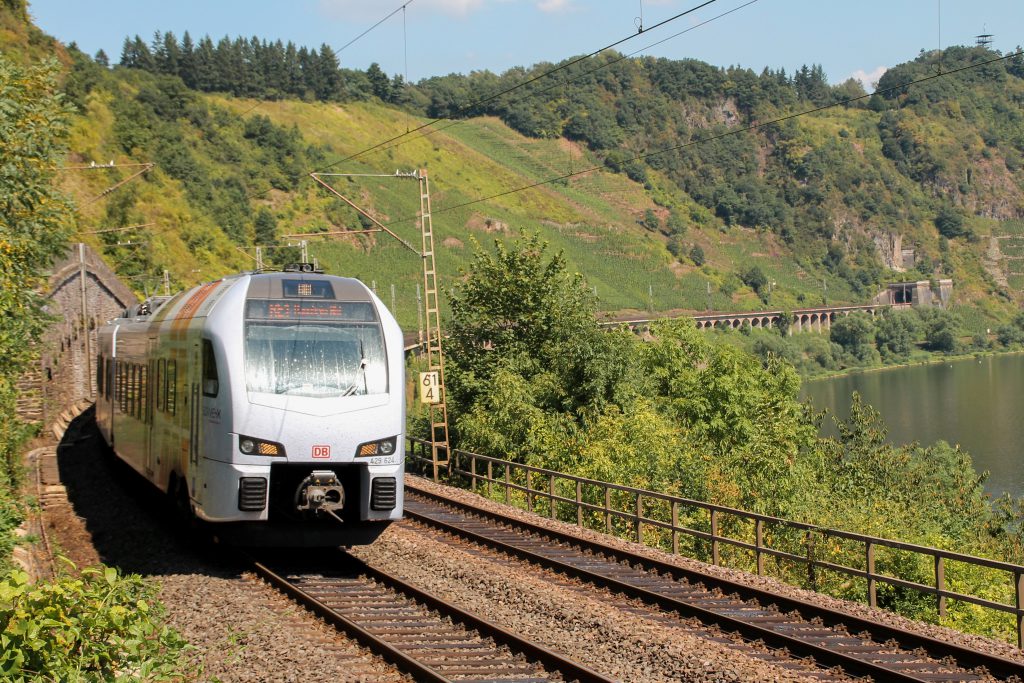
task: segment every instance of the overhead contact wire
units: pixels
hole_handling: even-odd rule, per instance
[[[621,163],[644,160],[660,155],[746,132],[755,130],[836,107],[842,106],[877,95],[887,93],[914,86],[932,80],[949,76],[1023,55],[1024,49],[1003,56],[931,75],[905,83],[858,96],[779,117],[765,122],[757,123],[717,134],[625,159]],[[495,199],[588,173],[603,169],[604,165],[597,165],[502,192],[434,210],[434,214],[450,212],[460,208]],[[415,217],[401,219],[395,222],[402,222]]]
[[[718,0],[707,0],[702,3],[666,19],[648,28],[620,39],[606,46],[535,76],[503,90],[462,106],[455,111],[453,115],[458,115],[480,106],[568,68],[594,56],[606,50],[611,49],[640,35],[668,24],[712,4]],[[383,141],[365,149],[333,162],[323,169],[326,170],[345,162],[352,160],[406,136],[434,125],[447,119],[437,118],[422,124],[406,132]]]
[[[336,56],[389,19],[400,11],[404,11],[406,7],[414,2],[414,0],[408,0],[406,2],[394,10],[340,48],[333,51]]]
[[[565,81],[547,86],[530,94],[535,96],[543,94],[618,63],[708,24],[758,2],[760,0],[750,0],[745,3],[674,34],[630,53],[621,55],[598,66],[583,72]],[[385,147],[379,151],[387,151],[417,140],[422,139],[464,123],[465,119],[451,120],[441,126],[410,139],[398,140],[392,145]],[[407,135],[420,129],[407,131]]]
[[[415,0],[408,0],[406,2],[344,45],[342,48],[336,50],[327,46],[337,59],[339,53],[356,42],[393,16],[399,11],[403,11],[403,33],[404,31],[404,11],[407,6],[411,4]],[[239,114],[237,118],[243,118],[250,113],[264,104],[266,101],[260,100],[255,104]],[[407,64],[406,66],[406,79],[407,77]]]

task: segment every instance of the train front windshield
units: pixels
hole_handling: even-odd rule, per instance
[[[324,398],[381,394],[387,393],[387,363],[381,327],[370,304],[359,302],[284,302],[268,300],[249,300],[247,304],[245,332],[245,361],[247,390],[253,392]]]

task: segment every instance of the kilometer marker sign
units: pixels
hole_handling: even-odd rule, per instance
[[[420,397],[420,402],[424,404],[435,404],[440,403],[440,398],[439,375],[435,370],[430,372],[423,372],[419,373]]]

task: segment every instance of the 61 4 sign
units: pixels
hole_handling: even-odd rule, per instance
[[[420,402],[424,404],[439,404],[441,399],[440,392],[439,372],[433,371],[431,372],[423,372],[419,373],[420,396]]]

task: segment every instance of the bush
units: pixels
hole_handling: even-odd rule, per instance
[[[942,236],[950,239],[968,234],[969,230],[964,226],[964,219],[961,213],[951,206],[944,206],[939,211],[934,219],[934,223],[939,232]]]
[[[939,351],[951,354],[957,350],[957,338],[959,334],[960,321],[957,315],[942,309],[920,309],[920,314],[924,322],[925,334],[925,347],[931,351]]]
[[[919,317],[913,312],[891,311],[886,313],[876,320],[876,340],[878,349],[883,359],[888,362],[899,361],[907,359],[913,349],[913,345],[920,333]]]
[[[749,287],[763,300],[765,300],[768,283],[768,278],[759,266],[755,265],[740,272],[738,276],[743,283]]]
[[[848,364],[853,365],[869,364],[876,360],[878,353],[875,347],[875,329],[871,318],[866,314],[858,312],[837,319],[831,326],[830,339],[842,348]]]
[[[1001,326],[997,331],[997,339],[1002,346],[1007,347],[1019,344],[1024,344],[1024,311],[1017,314],[1011,323]]]
[[[13,571],[0,581],[0,639],[4,643],[0,655],[0,674],[7,680],[37,680],[42,673],[47,680],[177,680],[185,676],[178,663],[187,645],[175,631],[159,624],[163,612],[154,601],[154,592],[138,575],[120,576],[114,567],[84,569],[79,577],[65,577],[51,583],[32,585],[23,571]]]
[[[1019,344],[1024,344],[1024,330],[1012,325],[1008,324],[999,327],[996,334],[998,342],[1004,347],[1008,347]]]

